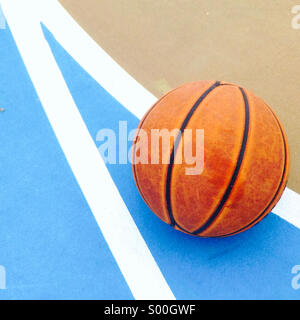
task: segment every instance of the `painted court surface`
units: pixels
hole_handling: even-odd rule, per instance
[[[202,239],[188,236],[171,228],[159,220],[146,206],[135,187],[130,164],[105,165],[98,151],[101,142],[96,139],[99,129],[107,128],[118,131],[119,121],[127,121],[128,132],[137,127],[140,118],[157,99],[122,68],[84,30],[58,1],[38,1],[2,0],[1,5],[0,28],[0,107],[4,109],[0,113],[1,142],[0,155],[1,170],[0,177],[0,271],[6,270],[5,289],[0,288],[0,299],[257,299],[300,299],[300,291],[292,283],[295,276],[292,272],[293,267],[300,264],[300,195],[289,187],[274,211],[252,229],[236,236],[222,239]]]

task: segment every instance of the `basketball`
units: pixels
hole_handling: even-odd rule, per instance
[[[166,94],[153,105],[140,122],[132,148],[133,175],[140,194],[151,210],[163,221],[176,229],[192,235],[203,237],[222,237],[236,234],[248,229],[264,218],[272,209],[281,197],[287,182],[289,169],[289,155],[287,139],[283,127],[272,109],[261,99],[248,90],[237,85],[220,81],[199,81],[180,86]],[[164,132],[169,134],[166,140]]]

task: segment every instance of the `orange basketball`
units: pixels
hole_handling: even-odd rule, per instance
[[[289,156],[287,140],[282,126],[272,109],[261,99],[257,97],[250,91],[233,84],[217,81],[198,81],[181,86],[164,95],[146,114],[139,124],[133,146],[133,171],[135,182],[142,197],[153,212],[162,220],[177,229],[190,234],[203,237],[220,237],[233,235],[248,229],[265,217],[280,199],[287,182],[289,167]],[[178,161],[183,157],[186,146],[191,146],[193,158],[202,149],[204,162],[200,174],[187,174],[187,168],[192,167],[190,162]],[[170,137],[168,150],[162,148],[162,136],[158,136],[159,145],[156,149],[153,147],[154,133],[165,131],[172,132],[173,129],[179,129],[178,134]],[[203,134],[202,145],[196,145],[196,129]],[[145,161],[141,161],[141,149],[147,146],[148,152]],[[159,161],[152,155],[158,151]],[[169,160],[163,163],[162,158]]]

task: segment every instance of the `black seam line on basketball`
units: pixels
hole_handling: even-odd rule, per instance
[[[241,147],[238,158],[237,163],[232,176],[229,184],[222,198],[217,207],[213,213],[205,223],[199,228],[193,232],[191,233],[197,235],[198,233],[198,235],[209,227],[214,221],[217,217],[221,211],[225,203],[228,199],[235,183],[243,160],[247,143],[248,136],[249,130],[249,104],[248,99],[243,89],[239,88],[242,94],[244,102],[245,114],[245,120],[243,137]]]
[[[250,227],[250,226],[255,224],[261,217],[265,215],[266,212],[270,207],[281,189],[286,169],[286,165],[285,164],[284,171],[284,172],[282,176],[280,184],[274,196],[266,208],[261,214],[248,224],[242,228],[238,230],[231,233],[219,236],[217,237],[224,237],[232,235],[237,234]]]
[[[238,233],[246,229],[252,225],[256,223],[256,221],[260,219],[266,212],[270,207],[280,191],[283,183],[283,180],[285,176],[287,164],[287,148],[285,138],[280,124],[278,121],[276,116],[274,116],[276,122],[277,122],[278,125],[281,132],[282,137],[284,146],[284,167],[280,182],[275,194],[272,199],[262,213],[252,221],[242,228],[238,230],[231,233],[220,236],[218,237],[223,237],[233,235]],[[270,108],[268,107],[269,109],[272,113],[274,115],[274,114]]]
[[[140,123],[137,129],[137,135],[138,137],[138,133],[142,128],[143,124],[150,114],[161,101],[173,92],[178,89],[184,86],[184,83],[183,85],[173,89],[164,95],[153,104],[150,108],[145,114],[143,119]],[[136,169],[134,164],[135,158],[136,143],[134,143],[132,153],[133,151],[133,173],[136,183],[137,188],[142,198],[149,208],[154,212],[154,211],[149,203],[146,199],[142,191],[137,178]]]
[[[174,161],[176,152],[182,135],[183,130],[185,129],[189,121],[197,108],[200,104],[210,92],[220,85],[220,81],[217,81],[204,92],[198,99],[194,104],[187,115],[183,122],[181,126],[180,131],[175,140],[174,145],[172,151],[170,155],[170,160],[167,171],[166,184],[166,201],[168,214],[171,222],[170,225],[173,226],[177,225],[178,227],[184,231],[188,232],[178,225],[175,220],[172,212],[171,203],[171,192],[170,188],[171,182],[171,178]]]

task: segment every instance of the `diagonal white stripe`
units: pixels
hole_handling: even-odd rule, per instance
[[[6,25],[5,19],[4,15],[2,11],[1,4],[0,5],[0,29],[5,29]]]
[[[73,58],[107,91],[131,112],[139,118],[141,118],[147,110],[156,102],[157,98],[147,90],[132,77],[113,60],[75,21],[61,5],[58,1],[48,0],[42,0],[43,5],[41,9],[42,15],[42,23],[49,29],[56,39]]]
[[[284,219],[298,228],[300,228],[300,195],[292,190],[288,188],[286,188],[281,198],[276,206],[272,211],[274,213],[281,217],[283,219]]]
[[[82,191],[86,199],[132,293],[136,299],[176,299],[165,280],[153,257],[125,205],[84,123],[68,89],[40,27],[39,5],[47,3],[39,0],[3,0],[3,10],[26,67],[46,113],[63,151]],[[73,34],[74,38],[78,40],[77,34]],[[56,12],[47,12],[55,16]],[[101,70],[106,73],[109,70]]]
[[[57,1],[47,1],[43,7],[44,9],[43,21],[57,39],[74,59],[101,85],[130,111],[140,119],[149,108],[157,99],[138,83],[127,73],[109,56],[100,48],[97,44],[76,22]],[[300,195],[287,187],[280,201],[272,211],[298,228],[300,228]],[[124,88],[120,92],[118,88]],[[76,37],[72,36],[76,33]]]

